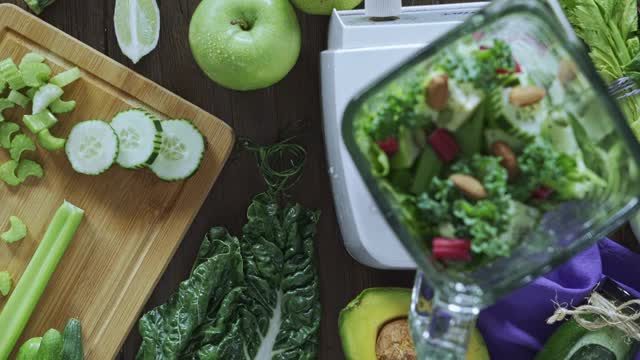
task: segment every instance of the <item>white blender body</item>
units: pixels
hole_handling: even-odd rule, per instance
[[[401,8],[393,5],[394,1],[382,0],[377,2],[367,0],[368,10],[334,11],[330,23],[328,49],[321,54],[322,95],[324,116],[324,132],[334,199],[341,231],[347,250],[357,261],[372,267],[386,269],[415,269],[414,263],[383,217],[359,174],[342,140],[341,127],[343,114],[350,99],[366,86],[441,35],[463,21],[468,16],[486,6],[487,2],[441,5],[403,7],[399,14],[393,13]],[[378,18],[375,22],[370,16]]]

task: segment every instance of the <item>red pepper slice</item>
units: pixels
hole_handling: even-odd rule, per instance
[[[455,139],[453,135],[447,130],[443,128],[437,128],[433,133],[429,135],[428,142],[432,147],[436,153],[444,162],[448,163],[454,160],[460,152],[460,148]]]
[[[389,138],[377,142],[378,146],[389,156],[393,155],[398,151],[399,147],[397,140],[393,137],[389,137]]]
[[[517,62],[515,62],[515,71],[513,72],[517,73],[521,73],[522,71],[520,64]]]
[[[432,253],[435,259],[440,260],[446,260],[471,261],[471,255],[470,250],[471,244],[470,240],[462,239],[434,238],[432,242]]]
[[[546,199],[553,194],[554,190],[553,189],[546,186],[542,185],[532,192],[532,196],[533,198],[542,200]]]
[[[471,241],[464,239],[453,239],[447,238],[437,237],[432,240],[432,246],[435,248],[451,248],[466,249],[470,249],[471,245]]]

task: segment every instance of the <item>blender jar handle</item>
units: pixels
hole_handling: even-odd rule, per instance
[[[424,279],[422,272],[417,272],[413,290],[412,301],[409,318],[414,345],[419,359],[448,360],[464,360],[466,356],[468,340],[472,328],[475,324],[479,310],[474,300],[462,295],[454,297],[453,301],[443,299],[440,293],[434,293],[432,289]]]

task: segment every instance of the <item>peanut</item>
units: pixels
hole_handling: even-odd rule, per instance
[[[519,107],[523,107],[535,104],[541,101],[545,97],[546,93],[545,89],[537,86],[524,85],[526,86],[517,86],[512,89],[509,98],[510,103],[514,105]]]
[[[517,158],[512,149],[505,142],[497,141],[492,144],[492,153],[496,156],[502,158],[501,165],[506,169],[510,179],[514,179],[518,174],[518,167]]]
[[[475,200],[479,200],[483,199],[487,197],[487,193],[483,185],[475,178],[471,176],[463,174],[452,174],[449,178],[458,189],[464,194],[471,199]]]
[[[426,89],[426,93],[427,105],[436,111],[440,111],[444,110],[448,102],[449,97],[448,76],[443,74],[444,75],[438,75],[433,77],[429,83]]]

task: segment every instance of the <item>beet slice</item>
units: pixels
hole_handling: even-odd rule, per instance
[[[553,189],[546,186],[542,185],[532,192],[532,197],[536,199],[544,200],[546,199],[553,194],[554,190]]]
[[[471,245],[471,241],[464,239],[453,239],[449,238],[435,237],[432,242],[432,246],[435,248],[451,248],[466,249],[470,249]]]
[[[429,135],[428,142],[432,147],[440,159],[447,163],[452,162],[457,156],[460,152],[460,148],[455,139],[453,135],[447,130],[443,128],[437,128],[433,133]]]
[[[435,259],[442,260],[471,261],[471,255],[470,251],[471,245],[471,241],[464,239],[456,239],[442,238],[438,237],[433,239],[432,244],[432,253]]]

